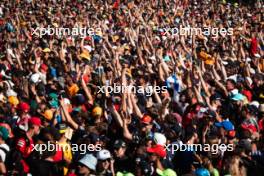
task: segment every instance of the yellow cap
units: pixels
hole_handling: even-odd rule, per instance
[[[15,96],[10,96],[9,98],[8,96],[8,101],[11,105],[16,106],[19,104],[19,101],[17,97]]]
[[[47,109],[47,111],[46,109],[42,115],[48,120],[51,120],[53,116],[53,111],[49,109]]]
[[[97,116],[101,116],[103,111],[101,107],[97,106],[98,107],[93,108],[92,112],[92,116],[97,117]]]
[[[47,53],[51,51],[49,48],[46,48],[42,51],[46,53]]]
[[[87,51],[85,51],[81,53],[80,56],[81,58],[85,59],[90,60],[90,53]]]
[[[68,89],[70,96],[72,96],[76,95],[79,90],[79,86],[78,88],[77,84],[73,84],[73,85],[68,88]]]

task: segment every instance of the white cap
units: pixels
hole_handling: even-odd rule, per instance
[[[253,55],[257,58],[260,58],[261,57],[260,54],[257,53]]]
[[[250,68],[250,72],[251,74],[255,74],[256,73],[254,69],[252,68]]]
[[[255,101],[253,101],[249,104],[254,106],[258,108],[259,108],[260,105],[259,102]]]
[[[40,79],[40,75],[37,73],[35,73],[31,75],[30,80],[31,81],[34,83],[37,83]]]
[[[8,89],[6,92],[7,97],[13,96],[17,96],[17,93],[12,89]]]
[[[110,159],[111,158],[111,154],[108,150],[104,149],[102,150],[100,150],[97,154],[97,159],[99,160],[103,160]]]
[[[69,99],[67,98],[62,99],[64,100],[64,104],[68,105],[71,104]]]
[[[159,133],[154,133],[154,140],[156,144],[164,146],[165,144],[166,146],[166,138],[163,134]]]
[[[84,48],[90,52],[93,50],[91,46],[87,45],[85,45]]]
[[[253,82],[251,78],[250,77],[246,77],[246,81],[248,81],[249,85],[252,85]]]

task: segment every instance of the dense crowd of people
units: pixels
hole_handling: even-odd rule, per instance
[[[254,1],[202,0],[57,0],[0,0],[0,175],[73,176],[77,175],[90,176],[174,176],[178,175],[217,176],[261,176],[264,172],[264,41],[263,35],[264,23],[264,1]],[[66,28],[70,30],[74,28],[89,28],[90,32],[84,35],[63,33],[34,32],[44,28]],[[195,28],[226,29],[213,34],[210,30],[205,33],[180,33],[175,30],[182,27]],[[233,32],[228,35],[225,30]]]

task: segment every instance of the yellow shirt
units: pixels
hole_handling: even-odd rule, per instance
[[[58,143],[60,147],[61,147],[63,151],[63,155],[64,159],[71,161],[72,159],[72,152],[70,144],[66,142],[60,142]],[[64,167],[64,175],[67,175],[68,169],[67,167]]]

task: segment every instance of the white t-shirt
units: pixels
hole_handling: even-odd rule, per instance
[[[7,155],[6,151],[9,152],[10,150],[9,146],[6,144],[0,144],[0,157],[1,157],[3,162],[4,162],[6,158],[6,153]]]

